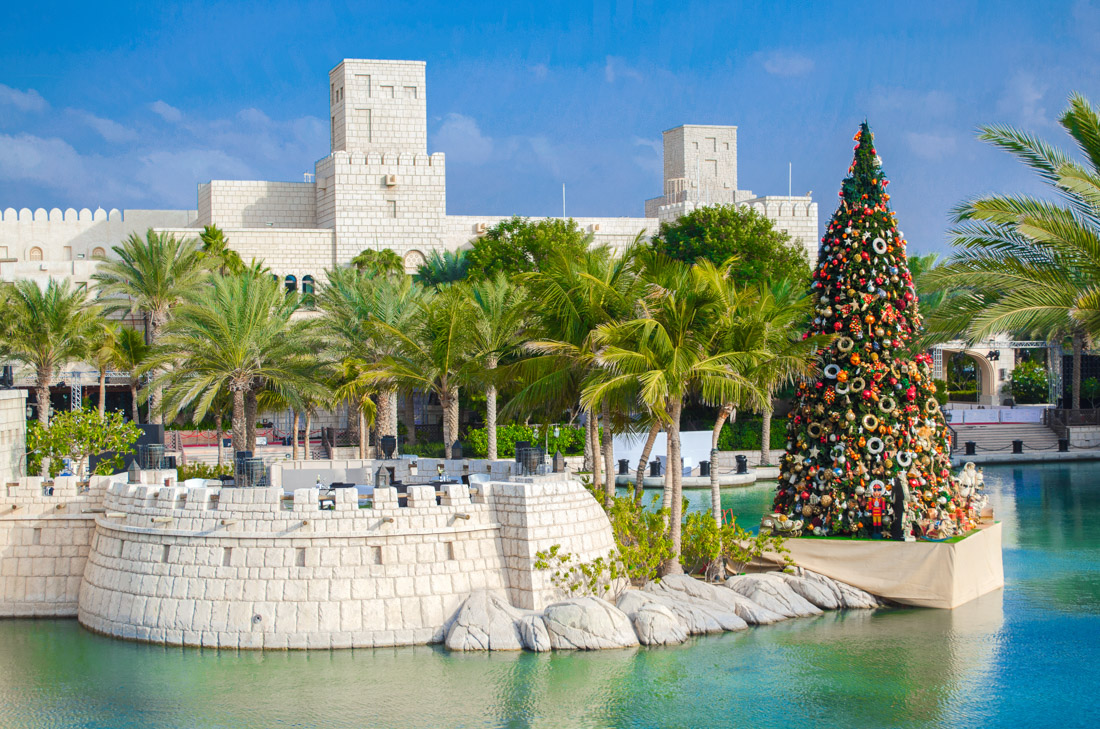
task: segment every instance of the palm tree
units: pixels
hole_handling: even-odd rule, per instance
[[[531,299],[538,303],[534,309],[537,338],[524,347],[535,355],[518,364],[513,372],[520,381],[520,389],[504,410],[508,414],[521,411],[559,413],[572,407],[579,397],[587,379],[596,371],[594,333],[598,327],[630,313],[638,294],[637,265],[640,237],[619,256],[606,246],[590,247],[580,256],[557,253],[543,263],[539,270],[522,276]],[[606,399],[602,393],[583,404],[586,414],[587,446],[592,458],[593,488],[605,490],[605,498],[609,503],[614,494],[612,470],[610,399]],[[602,412],[607,429],[605,445],[601,448],[598,416]],[[620,399],[624,395],[618,391],[614,395]],[[603,471],[608,470],[605,486]]]
[[[522,342],[527,329],[528,307],[528,298],[525,290],[509,281],[505,274],[499,273],[493,278],[470,286],[468,290],[474,316],[471,331],[471,345],[475,354],[477,380],[484,382],[486,397],[486,420],[488,460],[497,460],[497,367],[501,359],[513,355]]]
[[[94,323],[88,336],[86,360],[95,365],[98,373],[98,413],[101,420],[105,415],[106,377],[107,370],[113,365],[115,349],[118,335],[119,325],[101,320]]]
[[[203,246],[198,257],[222,275],[243,273],[247,267],[238,253],[230,248],[222,230],[215,225],[207,225],[199,236]]]
[[[433,251],[426,261],[418,269],[414,277],[417,283],[427,287],[438,288],[442,286],[464,280],[467,276],[468,260],[464,250],[443,252]]]
[[[957,289],[958,293],[951,301],[951,314],[965,322],[965,337],[976,340],[1004,331],[1042,336],[1053,342],[1070,337],[1073,349],[1072,408],[1080,408],[1081,358],[1085,343],[1100,341],[1100,115],[1082,95],[1074,94],[1059,121],[1084,157],[1081,162],[1033,135],[1007,126],[985,126],[978,137],[1017,157],[1049,185],[1056,198],[1042,199],[1025,195],[993,195],[965,201],[954,210],[953,241],[956,251],[950,260],[926,275],[930,287]]]
[[[148,344],[155,346],[168,319],[171,308],[196,292],[206,277],[206,270],[197,239],[177,239],[172,233],[159,233],[150,228],[144,238],[132,233],[121,245],[112,247],[116,258],[100,263],[97,272],[93,277],[99,288],[99,296],[105,301],[108,313],[114,311],[142,312],[148,326]],[[150,391],[150,421],[154,423],[164,422],[160,410],[160,385],[156,384]]]
[[[112,366],[128,374],[132,406],[132,420],[135,424],[140,423],[138,390],[140,378],[139,370],[150,352],[143,335],[136,330],[126,326],[120,326],[116,334],[111,361]]]
[[[367,366],[362,379],[368,384],[392,383],[401,388],[435,393],[444,409],[444,437],[446,458],[450,458],[452,445],[457,440],[459,423],[459,386],[471,352],[469,324],[472,314],[469,297],[459,288],[449,287],[432,296],[422,296],[415,301],[415,309],[405,324],[401,326],[379,320],[373,325],[379,336],[389,339],[394,348],[376,363]]]
[[[405,268],[404,259],[391,249],[365,249],[355,256],[350,262],[356,270],[364,271],[372,275],[388,276],[404,274]]]
[[[209,284],[191,295],[167,323],[161,340],[141,369],[145,371],[171,367],[157,374],[153,385],[165,387],[165,411],[174,416],[185,406],[193,405],[195,418],[201,421],[222,389],[232,394],[233,404],[232,426],[234,447],[239,450],[248,441],[247,420],[256,418],[246,405],[247,398],[256,403],[256,392],[267,383],[275,387],[297,387],[308,391],[314,389],[315,360],[308,354],[314,349],[306,320],[291,320],[299,304],[294,297],[287,297],[281,285],[269,277],[247,274],[212,277]]]
[[[593,360],[606,374],[591,380],[582,393],[582,403],[589,406],[620,391],[637,391],[642,403],[661,418],[667,430],[668,481],[671,500],[670,536],[676,557],[663,567],[664,573],[683,572],[678,560],[681,543],[682,491],[680,420],[684,401],[690,392],[697,392],[706,402],[719,403],[734,400],[740,392],[755,387],[741,373],[754,359],[743,352],[709,352],[712,331],[721,314],[715,297],[700,268],[665,259],[660,267],[647,266],[649,282],[637,316],[628,320],[605,323],[598,327],[593,338],[599,349]]]
[[[88,338],[99,315],[98,307],[88,304],[85,292],[72,287],[68,280],[60,281],[51,278],[43,290],[35,281],[20,279],[6,289],[3,302],[2,336],[0,340],[0,355],[34,369],[38,421],[43,428],[49,425],[50,404],[49,390],[57,371],[66,364],[86,355]],[[49,475],[49,459],[43,458],[42,475]]]

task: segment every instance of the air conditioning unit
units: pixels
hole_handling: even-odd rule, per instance
[[[600,231],[600,224],[598,223],[594,223],[590,225],[590,232],[595,233]]]
[[[487,226],[485,222],[480,222],[475,225],[475,231],[478,235],[483,234],[487,231]]]
[[[397,186],[397,176],[393,174],[389,174],[385,176],[385,185],[388,187]]]

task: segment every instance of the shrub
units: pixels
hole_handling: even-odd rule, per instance
[[[77,477],[83,479],[87,462],[90,456],[112,451],[124,454],[133,452],[132,446],[142,434],[138,426],[125,420],[123,414],[117,411],[108,412],[101,418],[96,410],[88,408],[57,413],[45,429],[34,421],[28,430],[26,439],[29,467],[40,464],[42,457],[49,457],[51,461],[51,475],[59,474],[62,458],[71,458]]]
[[[939,379],[932,381],[936,388],[934,396],[938,404],[942,406],[948,402],[949,398],[948,385],[946,380]]]
[[[1042,364],[1032,361],[1020,362],[1014,369],[1010,383],[1010,391],[1017,404],[1035,404],[1048,402],[1048,378],[1046,369]],[[1083,387],[1083,395],[1086,388]]]
[[[691,573],[703,572],[720,560],[732,563],[737,571],[741,571],[751,561],[768,553],[778,553],[790,564],[789,551],[783,544],[783,538],[775,535],[753,535],[738,526],[734,519],[717,526],[712,511],[703,512],[687,513],[682,531],[681,562],[686,572]]]
[[[223,463],[220,467],[215,464],[196,463],[177,467],[178,480],[182,481],[195,478],[213,479],[220,475],[230,475],[234,473],[234,468],[232,463]]]
[[[419,442],[415,444],[402,444],[401,449],[401,453],[409,455],[415,455],[426,458],[443,458],[445,455],[445,445],[441,442]]]
[[[762,433],[762,418],[747,418],[724,424],[719,436],[718,445],[718,450],[723,451],[746,450],[760,450]],[[786,441],[786,423],[784,418],[772,418],[771,425],[771,439],[770,448],[775,449],[781,449],[785,447]]]
[[[509,458],[513,456],[516,441],[527,441],[534,445],[542,446],[546,441],[540,427],[520,424],[506,424],[497,427],[497,439],[498,457]],[[549,456],[559,449],[565,455],[575,455],[584,453],[585,430],[583,427],[569,426],[558,426],[559,434],[556,438],[553,433],[554,426],[550,426],[549,441]],[[488,437],[486,428],[470,428],[466,433],[462,443],[468,450],[468,455],[481,458],[487,457],[488,449]]]

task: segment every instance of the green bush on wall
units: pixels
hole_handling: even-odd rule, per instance
[[[498,458],[512,458],[516,441],[528,441],[533,445],[544,446],[547,440],[539,427],[519,424],[508,424],[497,427],[497,442]],[[584,452],[585,431],[584,427],[568,426],[559,426],[559,435],[555,438],[553,430],[554,426],[550,426],[548,453],[552,454],[559,450],[565,455],[578,455]],[[488,436],[485,428],[469,429],[463,439],[466,455],[481,458],[487,457]]]
[[[718,445],[718,450],[723,451],[746,450],[760,450],[763,423],[761,418],[748,418],[735,421],[732,425],[728,423],[724,424],[719,436]],[[770,449],[783,449],[786,444],[786,418],[772,418],[771,422]]]
[[[1017,364],[1013,371],[1009,389],[1014,399],[1017,404],[1036,404],[1048,402],[1048,378],[1045,366],[1036,361],[1027,361]]]

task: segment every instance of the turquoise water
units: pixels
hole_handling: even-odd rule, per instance
[[[1100,465],[988,467],[987,482],[1000,520],[1004,521],[1006,588],[953,611],[902,609],[830,614],[722,636],[694,639],[681,647],[570,654],[458,655],[433,647],[305,653],[257,653],[168,648],[116,641],[89,634],[71,620],[0,621],[0,728],[216,727],[762,727],[1092,727],[1096,722],[1100,661]],[[767,485],[725,493],[724,507],[743,509],[741,522],[748,527],[770,501]]]

